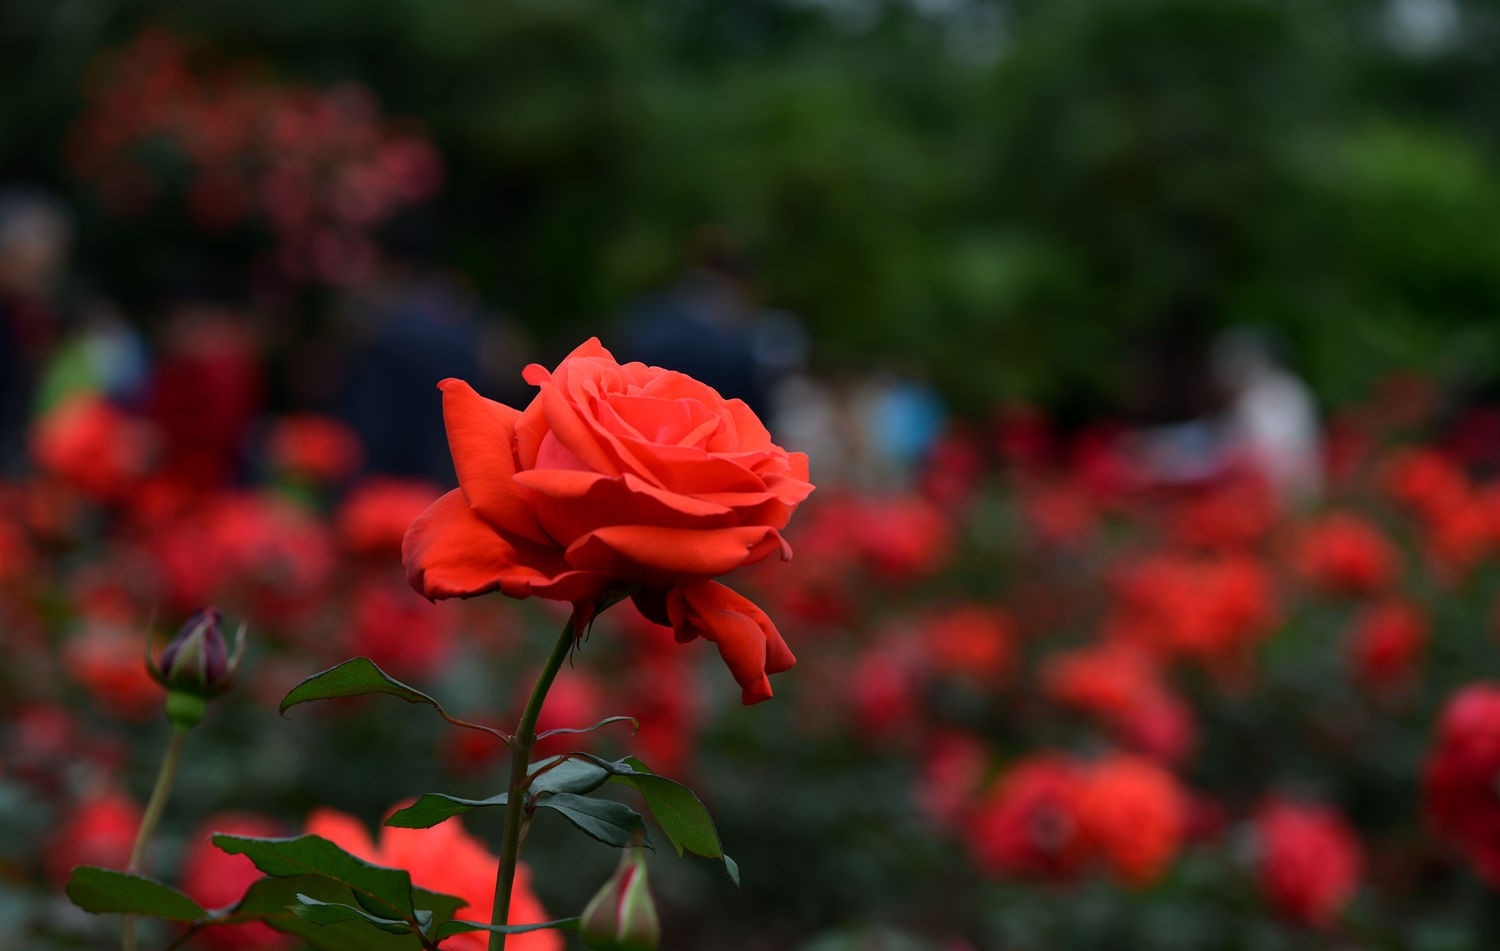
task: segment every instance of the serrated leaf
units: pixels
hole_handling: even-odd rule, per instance
[[[530,771],[534,777],[528,790],[534,798],[545,794],[565,793],[586,794],[603,785],[609,779],[609,770],[589,760],[574,758],[553,757],[535,764]]]
[[[581,920],[578,916],[541,923],[516,925],[495,925],[456,919],[439,926],[436,930],[434,936],[439,941],[456,934],[475,931],[484,931],[510,935],[549,929],[568,931],[577,931]]]
[[[117,870],[88,866],[74,868],[66,886],[66,892],[74,904],[92,913],[116,913],[148,915],[175,921],[196,921],[208,917],[209,912],[181,891],[153,879]]]
[[[484,800],[473,800],[435,793],[421,795],[412,805],[395,812],[385,820],[384,824],[389,827],[419,829],[434,826],[454,816],[466,813],[473,809],[501,805],[508,803],[508,793],[502,793]]]
[[[554,809],[587,834],[599,841],[612,846],[621,848],[642,842],[645,836],[644,822],[638,813],[625,804],[609,800],[593,799],[569,793],[558,793],[537,801],[537,806]]]
[[[442,706],[432,697],[389,676],[368,658],[358,657],[307,678],[289,691],[282,701],[279,710],[282,715],[292,706],[309,701],[350,697],[369,694],[385,694],[395,696],[412,703],[428,704],[442,711]]]
[[[408,871],[371,864],[350,854],[331,842],[316,835],[305,835],[293,838],[259,838],[217,834],[211,839],[224,852],[246,855],[265,874],[278,878],[308,874],[323,876],[347,887],[352,891],[378,903],[377,907],[389,910],[388,918],[407,918],[414,914],[412,883]]]
[[[396,934],[411,934],[414,930],[409,922],[381,917],[359,908],[340,903],[323,902],[301,893],[296,895],[297,904],[290,906],[290,911],[298,917],[320,926],[335,925],[353,921],[360,921],[387,933]]]

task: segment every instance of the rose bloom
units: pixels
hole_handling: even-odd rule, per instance
[[[1005,612],[976,603],[957,604],[937,613],[922,622],[920,636],[929,659],[935,669],[942,674],[969,678],[976,682],[993,685],[1004,681],[1014,665],[1014,624]]]
[[[223,852],[212,844],[211,836],[216,833],[260,837],[273,837],[285,834],[280,825],[268,817],[250,813],[222,813],[210,817],[189,843],[182,870],[182,890],[205,908],[216,909],[231,906],[240,901],[251,884],[264,876],[247,856]],[[200,946],[218,951],[267,951],[289,947],[290,939],[261,922],[249,922],[242,924],[206,928],[197,940]]]
[[[43,851],[48,877],[59,886],[65,882],[75,866],[86,865],[123,870],[128,862],[142,816],[140,807],[124,794],[113,791],[103,791],[91,796],[78,804],[53,830]]]
[[[1017,761],[974,808],[966,839],[979,870],[992,875],[1068,879],[1080,869],[1086,853],[1079,822],[1077,796],[1079,781],[1078,768],[1069,760],[1059,755],[1042,753]]]
[[[1365,609],[1354,620],[1348,647],[1349,660],[1358,681],[1369,689],[1386,689],[1409,683],[1417,673],[1429,636],[1429,626],[1424,614],[1414,605],[1401,599],[1391,599]]]
[[[375,477],[363,481],[348,492],[334,516],[335,534],[344,548],[353,553],[377,557],[399,553],[406,528],[443,492],[425,481]]]
[[[683,374],[638,363],[621,366],[597,339],[589,339],[551,371],[533,363],[523,376],[541,392],[523,411],[481,397],[461,379],[440,383],[449,445],[460,484],[413,521],[403,542],[403,559],[410,584],[429,599],[472,596],[497,589],[514,598],[536,596],[573,603],[580,623],[606,593],[630,591],[643,615],[672,628],[682,643],[700,636],[715,643],[749,704],[772,696],[767,675],[791,668],[795,658],[764,611],[713,578],[777,553],[788,559],[791,551],[781,534],[795,508],[811,491],[805,454],[782,450],[748,407]]]
[[[1158,878],[1176,855],[1185,836],[1190,802],[1174,776],[1148,760],[1125,754],[1116,754],[1098,760],[1085,769],[1077,791],[1078,818],[1084,837],[1113,873],[1130,885],[1147,886]]]
[[[1368,595],[1385,591],[1393,582],[1399,567],[1396,549],[1375,526],[1361,517],[1348,513],[1332,513],[1311,522],[1304,531],[1296,555],[1297,569],[1311,586],[1331,594]]]
[[[1438,834],[1465,855],[1477,873],[1493,887],[1500,888],[1500,798],[1496,794],[1495,776],[1500,775],[1500,684],[1480,683],[1463,688],[1449,701],[1439,719],[1436,746],[1426,762],[1423,780],[1424,810]]]
[[[1356,889],[1363,863],[1360,842],[1344,818],[1328,807],[1274,801],[1260,810],[1253,823],[1259,846],[1255,871],[1261,892],[1279,914],[1296,923],[1322,928],[1331,924]]]
[[[274,422],[268,435],[266,450],[272,464],[277,470],[292,478],[319,484],[333,484],[349,476],[359,468],[363,460],[363,451],[357,435],[350,427],[337,419],[310,413],[300,413],[281,417]]]
[[[83,686],[104,709],[121,718],[139,721],[149,718],[160,709],[164,698],[163,690],[150,678],[143,661],[142,635],[104,620],[87,619],[85,627],[69,637],[63,648],[63,664],[70,678]]]
[[[489,921],[499,860],[465,830],[456,816],[423,831],[381,826],[378,844],[361,822],[350,816],[330,809],[317,809],[308,818],[305,831],[332,841],[346,851],[373,864],[406,869],[416,887],[461,898],[468,905],[457,916],[464,920]],[[508,924],[540,923],[551,920],[530,888],[528,868],[517,865]],[[520,951],[562,951],[565,942],[559,932],[549,929],[508,936],[507,947]],[[457,934],[440,943],[444,951],[484,951],[488,944],[488,932],[478,931]]]

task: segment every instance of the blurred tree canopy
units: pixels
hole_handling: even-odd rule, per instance
[[[1134,372],[1128,353],[1172,340],[1206,340],[1220,325],[1249,322],[1277,329],[1301,371],[1334,403],[1362,394],[1383,373],[1414,368],[1477,386],[1493,384],[1500,350],[1499,179],[1497,175],[1500,5],[1490,0],[735,0],[712,4],[682,0],[502,0],[190,4],[13,0],[0,11],[0,177],[45,182],[77,195],[57,161],[90,58],[151,23],[170,27],[216,57],[246,59],[300,82],[368,84],[390,113],[421,118],[448,162],[444,257],[543,337],[560,341],[598,330],[633,297],[672,278],[691,232],[712,223],[740,235],[757,266],[765,302],[803,316],[832,367],[882,361],[929,373],[960,407],[978,409],[1012,397],[1088,407],[1118,405]],[[135,287],[153,243],[183,241],[180,229],[86,215],[83,267],[109,289]]]

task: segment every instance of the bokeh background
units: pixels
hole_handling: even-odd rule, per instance
[[[1483,882],[1500,762],[1479,739],[1448,773],[1437,767],[1441,712],[1458,690],[1495,675],[1500,369],[1500,5],[1483,0],[639,0],[130,3],[11,0],[0,7],[0,557],[0,947],[110,947],[115,924],[70,909],[58,889],[73,862],[121,863],[164,736],[140,643],[211,602],[253,632],[241,686],[199,731],[152,866],[178,882],[216,820],[292,833],[319,804],[374,822],[397,801],[426,790],[489,796],[502,781],[501,751],[386,703],[274,713],[276,699],[301,678],[359,652],[482,720],[509,721],[561,615],[495,598],[429,606],[403,584],[398,543],[406,522],[453,482],[434,382],[455,375],[513,406],[530,398],[519,372],[597,334],[617,354],[685,370],[756,406],[785,444],[811,453],[818,492],[792,528],[797,560],[756,572],[753,588],[803,660],[769,703],[747,710],[704,645],[675,647],[624,608],[604,619],[547,709],[555,727],[634,713],[642,732],[598,741],[698,786],[746,878],[737,892],[704,862],[653,858],[670,949],[1493,948],[1500,907]],[[613,865],[609,850],[540,825],[528,851],[538,896],[557,915],[576,912]],[[1437,790],[1451,771],[1491,790],[1465,798]],[[201,947],[252,946],[266,936],[207,935]]]

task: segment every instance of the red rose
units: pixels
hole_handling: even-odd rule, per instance
[[[1017,761],[978,803],[970,823],[969,848],[978,867],[988,875],[1067,879],[1079,871],[1087,855],[1079,821],[1078,808],[1079,771],[1073,762],[1057,754],[1041,753]]]
[[[1417,606],[1402,599],[1388,599],[1363,610],[1354,621],[1348,643],[1348,656],[1355,675],[1361,684],[1372,689],[1386,689],[1409,683],[1417,673],[1429,636],[1429,626],[1426,618]]]
[[[460,487],[444,495],[412,523],[403,542],[403,559],[411,586],[430,599],[471,596],[494,590],[519,598],[533,595],[588,606],[610,590],[632,589],[638,608],[652,620],[672,626],[680,642],[700,636],[715,642],[749,703],[771,696],[767,674],[790,668],[795,659],[761,609],[710,579],[778,552],[787,559],[791,552],[781,533],[796,506],[811,492],[805,455],[782,450],[743,401],[724,399],[710,387],[682,374],[638,363],[620,366],[597,339],[589,339],[550,373],[539,365],[527,366],[523,376],[541,392],[522,412],[484,398],[459,379],[442,381],[445,424]]]
[[[1339,512],[1326,515],[1309,523],[1302,536],[1297,553],[1297,567],[1310,585],[1327,593],[1351,595],[1372,595],[1381,593],[1391,586],[1399,570],[1399,555],[1391,543],[1373,524],[1354,514]]]
[[[1174,776],[1148,760],[1125,754],[1113,754],[1097,761],[1085,769],[1077,791],[1078,820],[1085,839],[1117,877],[1133,886],[1147,886],[1157,879],[1176,856],[1186,832],[1190,800]]]
[[[67,880],[72,868],[82,864],[122,870],[128,862],[141,819],[141,808],[124,794],[107,790],[95,794],[78,804],[50,834],[43,853],[47,873],[54,882],[60,884]]]
[[[1500,774],[1500,686],[1480,682],[1464,688],[1449,701],[1439,720],[1437,744],[1426,763],[1423,786],[1424,809],[1438,833],[1464,854],[1479,875],[1494,888],[1500,888],[1500,799],[1496,796],[1495,777]]]
[[[1325,807],[1273,801],[1256,815],[1254,826],[1258,842],[1257,877],[1262,894],[1280,914],[1298,923],[1321,928],[1331,924],[1358,885],[1363,854],[1357,837],[1341,815]]]

